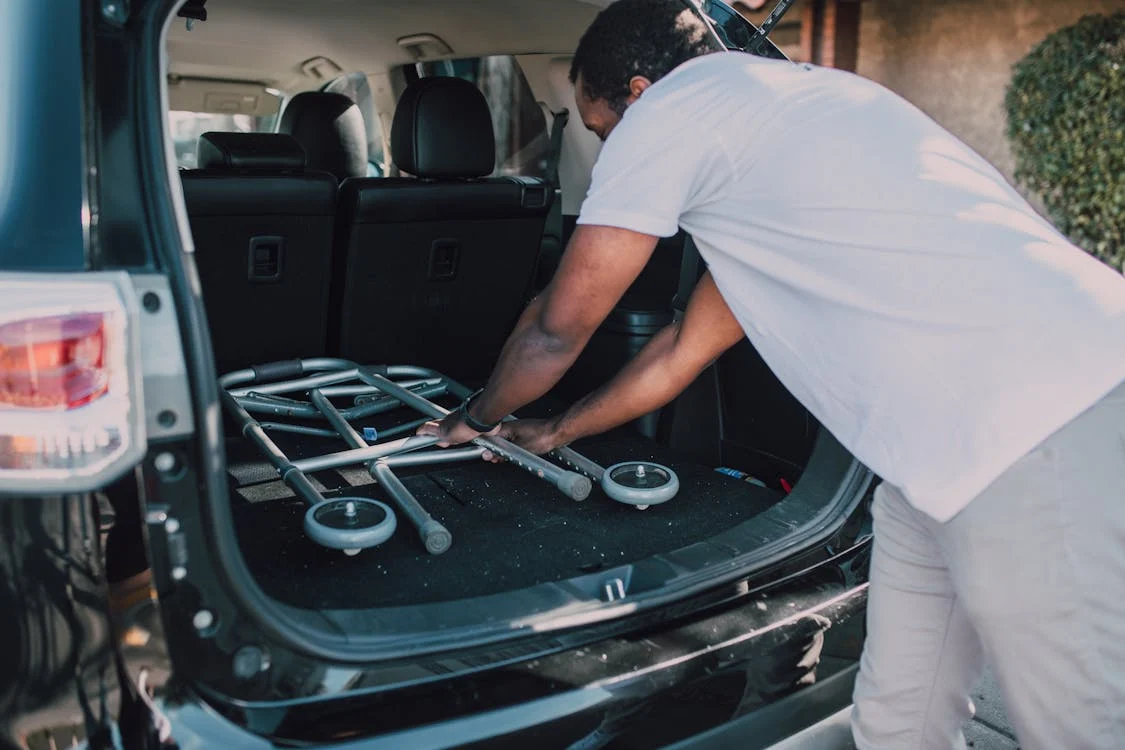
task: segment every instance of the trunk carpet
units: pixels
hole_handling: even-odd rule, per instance
[[[475,462],[401,470],[399,476],[425,509],[452,532],[453,546],[441,556],[428,555],[411,523],[399,512],[397,531],[388,542],[352,557],[318,546],[304,535],[302,525],[306,506],[278,481],[275,474],[244,440],[230,440],[228,447],[234,521],[242,552],[256,580],[271,597],[301,608],[349,609],[418,604],[486,595],[576,576],[670,551],[701,541],[759,514],[781,499],[779,493],[724,476],[705,466],[682,462],[649,440],[633,434],[618,432],[577,443],[574,447],[604,466],[624,460],[653,460],[675,468],[681,483],[680,493],[670,501],[643,511],[612,501],[598,487],[584,503],[572,502],[550,485],[513,466]],[[350,495],[372,497],[393,505],[364,472],[346,469],[313,474],[327,496]],[[284,437],[278,441],[291,458],[341,448],[318,439]]]

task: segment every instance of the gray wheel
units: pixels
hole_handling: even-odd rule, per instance
[[[678,493],[679,481],[674,471],[667,467],[655,463],[643,461],[632,461],[616,464],[607,468],[603,474],[601,484],[603,489],[609,497],[619,502],[635,506],[642,510],[652,505],[663,503],[671,499]]]
[[[312,540],[328,548],[344,550],[351,556],[360,550],[381,544],[392,536],[397,526],[396,516],[391,508],[383,503],[372,499],[355,497],[344,497],[324,501],[311,506],[306,512],[304,522],[305,532]]]

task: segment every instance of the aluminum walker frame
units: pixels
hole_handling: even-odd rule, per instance
[[[362,497],[325,498],[305,473],[357,464],[364,466],[418,532],[429,554],[443,554],[452,544],[452,532],[431,516],[395,475],[392,468],[476,460],[487,450],[553,485],[575,502],[588,498],[594,482],[602,482],[607,469],[566,447],[548,454],[568,468],[561,467],[502,438],[480,436],[467,447],[428,450],[437,444],[437,438],[412,434],[423,423],[446,416],[449,411],[429,399],[448,394],[461,401],[469,395],[469,388],[435,371],[415,366],[363,366],[344,359],[315,358],[277,362],[227,373],[219,379],[221,400],[227,411],[239,423],[242,435],[251,441],[270,462],[286,485],[309,506],[304,519],[305,534],[324,547],[343,550],[350,555],[385,542],[396,531],[396,512],[382,502]],[[345,450],[291,461],[267,434],[272,431],[341,439],[350,447]],[[424,416],[378,432],[373,445],[350,422],[405,407]],[[331,429],[278,421],[258,421],[252,414],[327,421]],[[352,396],[354,405],[340,410],[331,399]]]

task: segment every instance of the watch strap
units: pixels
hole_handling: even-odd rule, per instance
[[[482,393],[484,389],[481,389],[467,397],[460,407],[461,417],[462,421],[469,427],[475,431],[481,433],[491,432],[500,424],[502,420],[496,422],[492,424],[485,423],[476,419],[470,414],[469,409],[472,400]]]

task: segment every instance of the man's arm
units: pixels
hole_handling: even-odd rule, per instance
[[[683,319],[667,327],[654,337],[636,357],[609,383],[581,400],[560,416],[549,420],[520,420],[503,425],[499,433],[533,452],[543,453],[582,437],[603,432],[637,418],[665,405],[682,392],[721,354],[743,338],[744,331],[721,296],[709,272],[701,278],[693,293]]]
[[[628,230],[603,226],[578,225],[551,283],[525,310],[503,349],[485,390],[472,404],[471,416],[482,423],[495,422],[545,394],[557,383],[577,358],[591,336],[644,268],[657,244],[657,237]],[[456,413],[439,424],[429,424],[418,430],[422,434],[435,434],[442,438],[441,445],[465,442],[478,434],[463,423]]]

